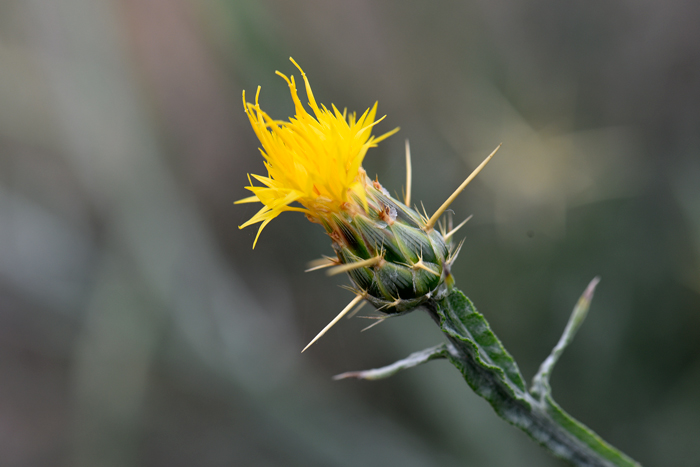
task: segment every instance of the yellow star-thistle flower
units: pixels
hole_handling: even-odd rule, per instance
[[[256,92],[255,104],[247,103],[243,91],[243,104],[252,126],[262,145],[261,152],[264,158],[268,176],[251,175],[264,186],[254,186],[249,174],[250,186],[246,188],[255,195],[236,202],[241,203],[260,202],[264,205],[261,210],[238,228],[261,223],[253,245],[253,249],[261,232],[268,223],[284,211],[296,211],[305,213],[312,221],[320,222],[333,213],[356,206],[351,195],[355,193],[366,207],[366,175],[361,166],[367,150],[399,130],[397,128],[378,137],[371,135],[371,128],[385,117],[375,120],[377,103],[357,118],[355,113],[340,112],[333,104],[331,110],[316,103],[307,77],[299,65],[291,58],[292,62],[299,70],[305,83],[306,92],[313,115],[308,113],[299,99],[294,76],[289,78],[278,71],[276,72],[288,83],[297,114],[287,122],[274,120],[259,107],[260,86]],[[298,202],[302,207],[291,205]]]

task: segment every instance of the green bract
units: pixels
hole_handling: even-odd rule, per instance
[[[440,297],[447,292],[446,282],[450,276],[450,265],[456,255],[451,254],[449,238],[445,239],[442,233],[426,226],[426,220],[414,210],[393,198],[377,181],[366,183],[366,209],[342,210],[324,225],[333,241],[333,247],[340,263],[348,265],[357,264],[357,268],[350,269],[348,273],[357,290],[380,311],[389,314],[402,313],[422,304],[431,298]],[[362,201],[357,198],[355,206],[362,206]]]

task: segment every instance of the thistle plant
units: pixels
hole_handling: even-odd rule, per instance
[[[301,352],[322,336],[344,316],[368,302],[380,313],[379,321],[420,309],[427,311],[446,337],[446,342],[411,355],[386,367],[345,373],[334,378],[380,379],[434,359],[447,359],[457,368],[474,391],[489,402],[499,416],[525,432],[554,455],[578,466],[639,466],[636,462],[610,445],[563,410],[552,398],[549,377],[560,355],[573,338],[586,316],[598,279],[593,279],[577,303],[559,342],[541,366],[528,390],[516,363],[470,300],[456,286],[451,270],[463,244],[453,242],[454,235],[469,219],[452,228],[451,217],[441,222],[442,214],[497,152],[500,145],[478,166],[432,216],[411,208],[411,173],[410,148],[406,142],[407,184],[403,202],[392,197],[377,180],[370,180],[361,166],[367,151],[396,132],[397,128],[378,137],[372,136],[372,129],[382,118],[376,119],[377,103],[360,116],[317,104],[304,71],[291,59],[301,73],[312,114],[308,113],[299,98],[295,79],[277,72],[289,86],[296,114],[287,121],[273,120],[259,105],[259,86],[253,104],[247,102],[243,92],[243,105],[261,145],[267,176],[249,175],[251,196],[236,203],[261,202],[263,207],[239,228],[261,223],[252,247],[254,248],[265,226],[284,211],[303,212],[309,220],[322,226],[329,236],[336,255],[313,262],[309,270],[328,268],[329,274],[348,273],[355,297]]]

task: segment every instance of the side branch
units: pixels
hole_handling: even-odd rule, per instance
[[[389,377],[403,370],[411,368],[435,359],[448,358],[448,348],[446,344],[442,344],[417,352],[410,354],[409,356],[390,365],[380,368],[361,371],[347,372],[334,376],[333,379],[337,380],[349,378],[353,378],[371,380],[381,379]]]

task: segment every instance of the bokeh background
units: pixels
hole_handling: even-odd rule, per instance
[[[364,0],[6,0],[0,3],[0,465],[11,466],[561,466],[525,436],[499,419],[446,362],[434,362],[380,382],[330,381],[335,373],[381,366],[443,339],[427,315],[418,311],[361,333],[368,320],[344,320],[302,356],[299,351],[351,298],[342,279],[304,271],[307,261],[332,252],[323,230],[290,212],[269,224],[253,252],[255,228],[237,229],[258,207],[231,203],[245,196],[246,173],[265,173],[256,140],[243,112],[240,92],[262,86],[261,104],[272,115],[283,120],[294,111],[287,86],[273,71],[298,74],[287,58],[292,55],[308,72],[318,101],[362,112],[378,99],[384,120],[377,133],[401,126],[400,132],[369,153],[364,167],[395,194],[404,187],[404,139],[410,139],[414,166],[413,196],[432,212],[499,142],[505,143],[497,156],[452,207],[457,220],[475,214],[460,235],[466,239],[455,273],[459,286],[474,300],[530,379],[557,339],[579,295],[593,276],[603,276],[586,323],[554,372],[554,395],[564,408],[644,465],[700,466],[700,27],[700,3],[687,1],[571,0],[376,1]]]

